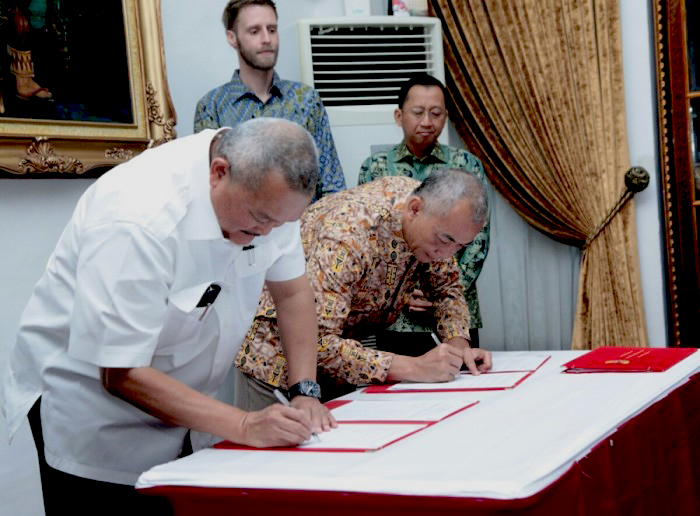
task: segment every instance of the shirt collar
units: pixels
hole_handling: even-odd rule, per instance
[[[209,148],[211,139],[224,128],[217,130],[206,130],[201,133],[209,133],[203,159],[199,160],[189,176],[188,184],[181,190],[181,194],[188,196],[187,212],[183,221],[185,235],[192,240],[224,240],[211,200],[209,178]]]
[[[240,78],[240,71],[238,68],[234,73],[231,80],[232,88],[236,101],[246,96],[251,97],[258,98],[256,94],[243,83]],[[273,71],[272,83],[270,89],[270,94],[274,96],[282,97],[282,87],[283,85],[279,76],[276,72]]]
[[[421,160],[411,153],[404,142],[402,142],[395,148],[395,157],[397,162],[403,161],[406,162],[411,163],[415,161],[427,164],[430,163],[447,163],[447,157],[442,145],[436,142],[430,154]]]
[[[201,135],[209,133],[208,144],[206,148],[205,166],[201,165],[197,166],[190,175],[189,184],[181,190],[181,195],[188,197],[188,207],[183,222],[184,234],[191,241],[220,241],[226,245],[236,248],[247,247],[229,241],[223,235],[211,201],[209,177],[209,145],[214,135],[227,128],[222,128],[218,130],[205,130],[197,135]],[[254,238],[249,245],[256,246],[264,244],[270,240],[271,234]]]

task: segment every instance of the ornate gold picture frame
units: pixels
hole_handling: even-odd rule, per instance
[[[41,3],[39,12],[29,10],[30,0],[0,3],[4,11],[0,13],[0,91],[0,177],[94,177],[150,147],[175,138],[175,113],[167,86],[161,22],[160,0],[119,0],[59,2],[52,0]]]

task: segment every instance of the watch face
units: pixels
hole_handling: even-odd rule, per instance
[[[291,390],[296,390],[298,394],[310,397],[320,398],[321,394],[319,385],[317,383],[310,380],[303,380],[294,386],[293,386]]]

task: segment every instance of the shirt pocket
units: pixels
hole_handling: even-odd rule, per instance
[[[212,306],[216,301],[215,297],[208,306],[198,306],[204,295],[213,282],[206,282],[171,293],[168,297],[164,323],[158,340],[158,344],[155,355],[172,357],[173,365],[184,362],[197,347],[193,343],[199,335],[204,324],[213,313]]]

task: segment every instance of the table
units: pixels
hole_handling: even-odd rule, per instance
[[[479,404],[375,453],[339,453],[208,449],[144,472],[136,486],[145,493],[166,496],[172,501],[176,514],[321,514],[501,514],[515,510],[519,514],[573,515],[700,514],[700,351],[663,373],[562,374],[560,365],[582,353],[573,351],[552,351],[550,361],[515,389],[489,392],[372,394],[357,391],[344,398],[361,399],[373,396],[424,399],[425,395],[442,399],[479,400]]]

